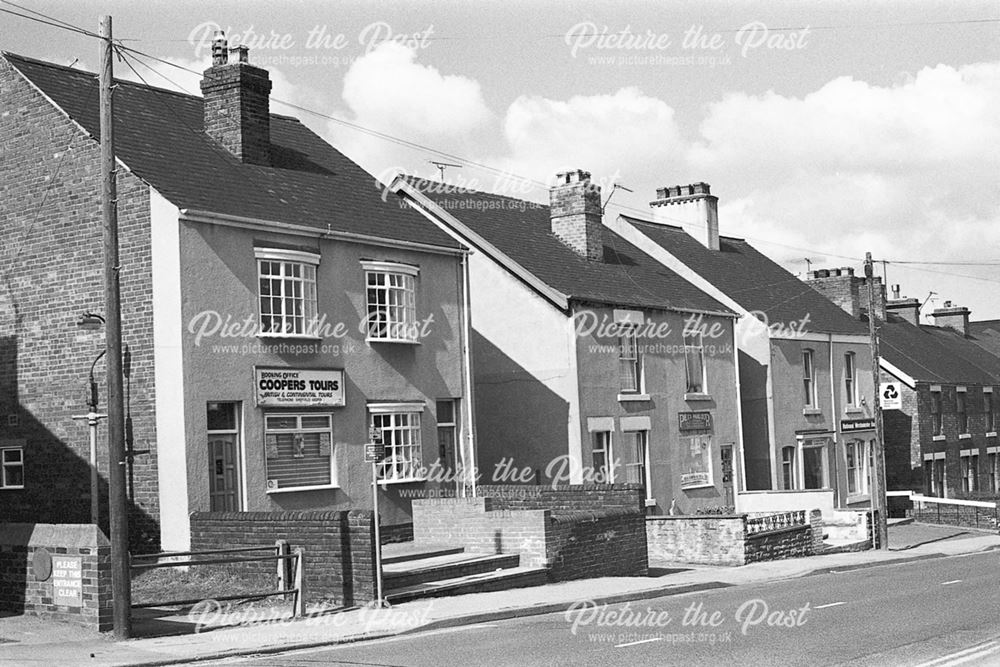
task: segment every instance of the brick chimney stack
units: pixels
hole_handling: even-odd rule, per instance
[[[687,185],[667,187],[657,189],[657,199],[649,203],[654,210],[654,221],[664,224],[680,225],[687,233],[711,250],[719,251],[718,197],[711,195],[709,183],[699,182]]]
[[[857,318],[869,309],[869,299],[868,286],[865,278],[854,275],[854,269],[849,267],[814,270],[806,281],[812,287],[853,317]],[[886,291],[880,277],[874,277],[875,311],[877,317],[884,321],[886,313]]]
[[[946,301],[942,308],[935,309],[930,315],[934,320],[935,326],[951,328],[964,336],[968,336],[969,332],[969,321],[970,311],[967,307],[953,305],[951,301]]]
[[[204,98],[204,129],[207,134],[243,162],[265,166],[270,164],[270,130],[269,97],[271,85],[267,71],[249,64],[247,46],[229,47],[223,31],[217,31],[212,46],[212,67],[206,70],[200,85]]]
[[[591,261],[603,262],[603,217],[601,201],[601,187],[591,183],[591,173],[580,170],[557,173],[557,184],[550,189],[550,213],[551,229],[554,235],[578,254]]]

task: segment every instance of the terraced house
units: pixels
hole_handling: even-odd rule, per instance
[[[738,314],[736,333],[747,490],[742,505],[745,510],[826,509],[868,503],[869,454],[874,437],[871,362],[866,326],[742,239],[719,234],[718,201],[705,183],[659,188],[649,219],[621,215],[607,223],[625,239]]]
[[[362,446],[381,435],[388,457],[380,467],[383,523],[408,522],[409,504],[400,491],[427,486],[430,466],[440,458],[451,468],[472,455],[464,249],[456,240],[404,205],[383,199],[376,180],[294,118],[270,113],[270,75],[249,63],[245,47],[230,50],[218,40],[198,98],[119,80],[114,93],[123,313],[133,529],[136,542],[182,550],[189,545],[189,512],[371,508],[372,479]],[[102,334],[76,328],[80,313],[102,309],[98,93],[95,74],[5,53],[0,60],[0,210],[4,279],[0,297],[0,449],[5,467],[0,492],[0,521],[86,522],[90,495],[86,425],[71,418],[84,412],[88,372],[103,345]],[[98,459],[106,471],[103,431]]]
[[[665,267],[627,240],[604,226],[599,188],[583,170],[560,173],[545,205],[401,176],[393,184],[394,190],[443,229],[469,247],[473,332],[472,337],[478,456],[483,483],[574,484],[585,482],[629,482],[643,484],[649,513],[693,512],[699,508],[733,504],[738,486],[741,439],[732,310]]]

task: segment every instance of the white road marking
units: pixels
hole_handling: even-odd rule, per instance
[[[963,581],[961,580],[952,580],[950,581],[942,582],[941,585],[949,585],[959,583]]]
[[[615,648],[620,648],[632,646],[642,644],[653,642],[662,641],[662,638],[656,637],[658,638],[653,638],[615,645]]]
[[[847,603],[842,601],[840,602],[830,603],[814,607],[814,609],[822,609],[827,608],[834,607],[847,604]]]
[[[992,640],[979,645],[956,652],[921,664],[917,667],[952,667],[964,664],[970,661],[987,657],[1000,651],[1000,640]]]

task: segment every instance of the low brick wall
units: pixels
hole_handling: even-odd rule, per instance
[[[194,512],[190,518],[192,551],[273,545],[279,538],[287,541],[290,550],[303,549],[306,598],[307,603],[322,600],[344,605],[356,605],[369,602],[375,598],[374,567],[374,525],[372,512],[364,510],[321,512]],[[245,564],[250,570],[272,573],[277,565],[273,561]]]
[[[822,531],[822,523],[784,526],[751,534],[747,531],[746,515],[707,516],[657,516],[645,517],[650,566],[678,563],[689,563],[728,566],[737,566],[756,562],[814,555],[817,541],[814,527]],[[822,532],[817,540],[822,543]]]
[[[0,525],[0,609],[82,624],[102,632],[112,629],[110,545],[103,533],[93,524],[47,524],[9,523]]]
[[[745,543],[745,564],[764,561],[769,561],[806,556],[815,553],[813,543],[813,530],[808,524],[800,526],[792,526],[748,536]]]
[[[745,563],[745,524],[743,516],[654,516],[645,518],[650,565],[654,565],[679,562],[718,565],[741,565]]]
[[[930,523],[944,525],[992,530],[998,530],[995,508],[988,508],[959,505],[947,505],[924,503],[915,503],[913,507],[906,511],[906,516],[922,523]]]
[[[382,545],[394,543],[409,542],[413,540],[413,525],[411,521],[410,523],[380,526],[380,537]]]
[[[552,581],[605,576],[643,576],[647,570],[645,522],[637,487],[630,488],[594,487],[545,487],[545,496],[518,495],[516,490],[523,487],[479,487],[479,494],[491,493],[497,496],[469,498],[438,498],[413,501],[414,542],[462,546],[471,553],[517,553],[522,566],[548,567]],[[547,497],[559,510],[545,509]],[[605,507],[601,504],[609,500],[612,507]]]

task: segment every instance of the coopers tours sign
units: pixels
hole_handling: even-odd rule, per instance
[[[345,405],[343,370],[271,368],[255,368],[255,389],[257,405],[267,407],[333,407]]]

